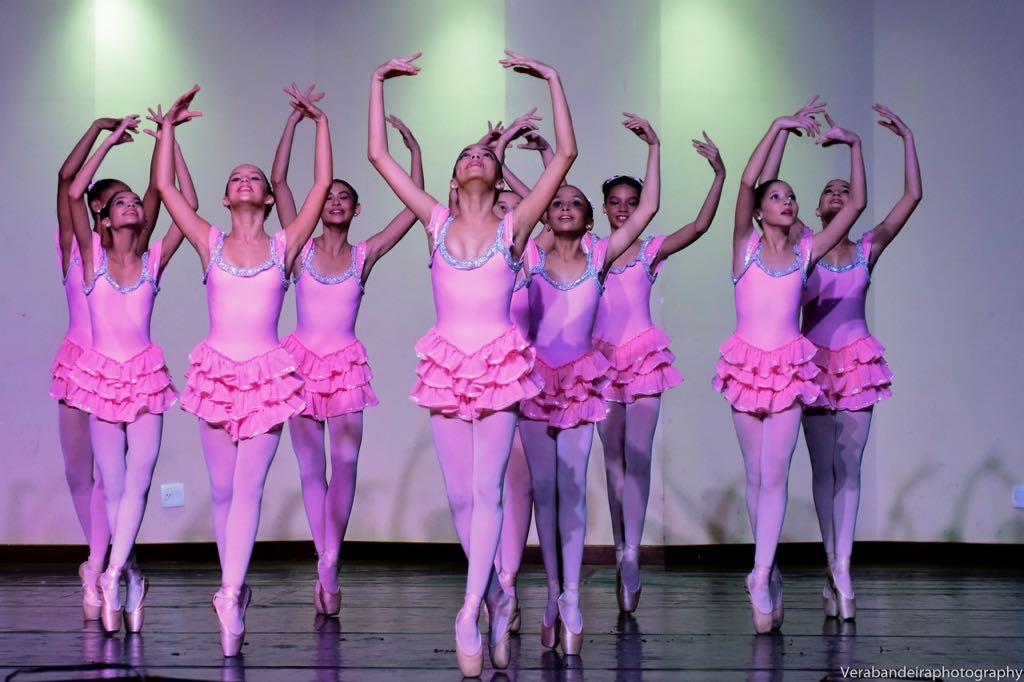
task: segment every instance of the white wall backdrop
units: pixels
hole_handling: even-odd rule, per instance
[[[874,123],[871,103],[892,105],[917,134],[926,198],[875,271],[870,320],[897,376],[894,399],[879,406],[865,462],[860,540],[1012,542],[1024,541],[1024,511],[1011,508],[1011,486],[1024,483],[1017,396],[1024,365],[1017,351],[1024,287],[1016,272],[1024,256],[1021,186],[1024,3],[1002,1],[641,0],[637,2],[508,0],[4,0],[0,40],[0,180],[7,191],[0,349],[8,360],[0,394],[0,544],[62,544],[82,541],[66,486],[56,430],[56,407],[47,395],[49,363],[65,329],[66,310],[53,248],[55,171],[94,117],[141,113],[198,83],[204,88],[194,104],[205,116],[180,129],[179,138],[200,194],[200,213],[216,224],[228,219],[219,201],[227,172],[239,162],[254,162],[268,170],[288,108],[282,85],[313,82],[327,91],[337,173],[358,188],[364,209],[351,228],[355,239],[374,233],[401,207],[365,160],[367,83],[374,67],[391,56],[424,51],[420,76],[387,83],[387,108],[405,119],[423,144],[428,190],[443,196],[454,155],[492,120],[509,120],[533,105],[549,117],[544,83],[503,71],[496,62],[506,46],[555,64],[567,86],[581,154],[569,178],[599,202],[599,183],[610,174],[642,172],[646,149],[619,125],[624,110],[650,117],[663,140],[663,200],[652,230],[669,231],[694,218],[712,175],[688,142],[704,129],[718,142],[730,173],[718,216],[708,236],[667,263],[658,282],[656,316],[672,337],[686,383],[665,396],[655,455],[655,479],[645,544],[694,544],[750,541],[743,501],[743,468],[727,405],[709,386],[718,345],[732,330],[734,318],[728,256],[736,178],[770,120],[820,93],[838,121],[863,135],[872,195],[858,233],[882,218],[903,190],[900,140]],[[406,400],[415,362],[411,346],[434,321],[423,237],[418,227],[374,269],[357,328],[370,353],[380,406],[367,412],[351,540],[455,541],[425,413]],[[194,418],[176,410],[166,417],[163,447],[141,536],[143,542],[212,541],[207,482]],[[186,244],[165,275],[152,327],[180,387],[189,351],[206,333],[205,297],[197,259]],[[308,537],[293,452],[286,436],[269,476],[260,539],[288,540]],[[784,166],[811,223],[813,203],[824,180],[847,172],[847,154],[793,141]],[[806,453],[801,442],[794,459],[784,540],[817,540]],[[113,150],[102,172],[141,187],[147,178],[151,137]],[[596,439],[591,463],[588,543],[610,544],[600,445]],[[299,192],[310,181],[312,126],[299,129],[291,184]],[[158,486],[183,482],[187,505],[179,510],[159,507]],[[508,161],[529,180],[540,166],[528,152],[512,152]],[[280,331],[295,323],[290,299]]]

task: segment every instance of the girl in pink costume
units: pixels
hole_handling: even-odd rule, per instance
[[[77,517],[89,546],[89,557],[78,567],[83,589],[83,615],[86,620],[100,619],[102,601],[98,592],[97,581],[103,569],[110,538],[101,479],[94,471],[94,461],[89,431],[89,414],[69,404],[67,398],[71,386],[69,378],[77,360],[92,343],[92,333],[87,300],[84,291],[84,276],[81,257],[74,234],[68,189],[79,172],[101,130],[117,130],[122,119],[102,118],[95,120],[75,146],[59,170],[56,202],[58,223],[56,244],[68,308],[68,328],[51,367],[50,395],[58,402],[58,427],[66,477]],[[89,205],[94,225],[99,225],[99,211],[115,192],[129,190],[128,186],[119,180],[104,179],[92,184],[89,189]],[[127,142],[132,139],[126,132],[118,142]]]
[[[303,248],[294,275],[297,309],[297,329],[282,342],[294,359],[303,378],[306,407],[288,423],[299,466],[304,505],[319,559],[313,604],[318,614],[335,615],[340,611],[341,591],[338,579],[338,555],[349,521],[354,498],[358,455],[363,433],[363,408],[379,404],[370,384],[371,374],[364,345],[355,337],[355,324],[366,281],[375,263],[400,241],[415,222],[415,216],[405,208],[380,232],[352,246],[348,240],[350,224],[361,208],[356,191],[344,180],[334,179],[320,217],[324,228],[321,236],[309,240]],[[290,114],[276,154],[271,176],[280,223],[285,226],[295,220],[296,210],[287,174],[295,128],[304,116],[296,110]],[[423,176],[419,144],[401,120],[392,116],[388,121],[399,130],[412,156],[411,176],[422,188]],[[329,430],[331,476],[328,482],[325,430]],[[309,91],[305,94],[315,103],[323,94]]]
[[[884,348],[868,331],[865,310],[871,271],[880,255],[905,225],[923,196],[921,180],[913,133],[890,108],[876,104],[873,108],[882,118],[878,123],[898,135],[904,144],[904,193],[884,219],[855,242],[846,237],[830,250],[811,272],[803,298],[803,334],[819,348],[813,360],[821,372],[816,378],[822,392],[820,400],[804,410],[802,421],[812,467],[814,501],[828,561],[827,579],[822,593],[825,615],[852,621],[857,613],[849,567],[861,489],[860,469],[875,403],[890,397],[891,372],[883,356]],[[824,187],[815,212],[825,230],[849,200],[850,182],[833,178]],[[777,139],[769,161],[777,170],[787,136],[784,132]]]
[[[726,173],[717,148],[705,132],[703,141],[692,140],[698,153],[709,161],[715,176],[696,220],[665,236],[650,236],[634,241],[609,270],[594,329],[594,344],[610,362],[609,383],[603,391],[609,407],[608,417],[597,425],[603,445],[605,470],[617,565],[617,600],[621,612],[631,613],[636,609],[641,591],[639,554],[650,491],[653,439],[660,411],[661,392],[682,382],[682,377],[673,366],[668,337],[652,323],[650,308],[651,288],[664,260],[698,240],[709,228],[717,210]],[[638,207],[645,182],[629,176],[615,176],[603,183],[604,209],[613,232],[622,227]]]
[[[142,630],[147,582],[132,560],[133,548],[143,517],[160,444],[163,413],[178,400],[160,348],[150,341],[150,321],[161,272],[183,239],[173,224],[165,238],[149,249],[150,228],[141,199],[128,189],[114,193],[100,212],[103,233],[92,232],[84,199],[88,183],[111,147],[121,142],[124,135],[138,127],[138,116],[129,116],[109,135],[78,173],[68,190],[73,225],[82,260],[85,293],[88,302],[93,343],[77,360],[71,375],[67,401],[90,414],[91,443],[103,481],[108,522],[113,536],[108,566],[99,578],[102,626],[107,632],[117,632],[123,618],[127,632]],[[128,587],[124,606],[120,600],[120,584],[123,574]]]
[[[782,583],[775,565],[775,553],[780,536],[786,507],[789,466],[799,430],[801,405],[813,404],[821,392],[814,380],[819,371],[813,363],[815,348],[799,331],[799,309],[806,279],[813,265],[844,237],[866,204],[863,162],[859,137],[830,123],[830,129],[818,139],[818,145],[847,144],[851,149],[851,197],[825,230],[813,235],[809,230],[794,229],[798,211],[795,195],[787,183],[769,179],[754,187],[765,166],[770,147],[780,131],[803,129],[814,135],[820,130],[812,115],[824,111],[824,104],[816,104],[795,116],[776,119],[753,152],[741,178],[734,223],[732,267],[737,317],[737,331],[722,345],[712,385],[729,400],[746,470],[747,508],[755,540],[754,569],[746,578],[755,632],[762,633],[781,627],[783,618]],[[758,236],[751,221],[758,221],[764,236]]]
[[[593,227],[593,207],[580,190],[568,185],[561,187],[547,210],[546,225],[551,228],[553,240],[549,249],[539,250],[531,257],[530,302],[538,369],[545,381],[542,394],[523,402],[521,431],[532,480],[536,522],[548,584],[548,599],[541,625],[541,642],[547,649],[556,647],[560,638],[565,654],[578,655],[582,645],[583,620],[578,603],[586,518],[586,475],[595,424],[606,417],[608,408],[601,391],[607,383],[608,360],[592,346],[593,331],[604,280],[613,262],[631,245],[657,212],[660,192],[660,141],[647,120],[628,114],[623,124],[649,145],[647,169],[650,180],[632,217],[608,238],[598,240],[588,233]]]
[[[533,351],[510,319],[510,301],[528,236],[574,160],[576,149],[570,113],[558,73],[551,66],[508,52],[501,65],[546,80],[550,88],[557,142],[554,157],[532,190],[513,211],[500,219],[494,214],[495,194],[501,183],[501,157],[508,142],[533,124],[506,130],[494,151],[479,142],[466,147],[457,158],[450,186],[456,193],[458,217],[417,186],[388,152],[385,124],[383,86],[385,79],[417,73],[420,69],[411,62],[420,55],[393,59],[376,69],[371,80],[368,158],[407,207],[426,225],[437,323],[416,345],[418,380],[410,397],[431,411],[431,425],[457,534],[469,561],[465,598],[455,622],[456,657],[462,674],[472,677],[481,674],[483,651],[477,620],[482,596],[487,596],[491,616],[490,645],[492,665],[505,668],[509,661],[508,630],[512,605],[495,577],[493,567],[502,521],[502,485],[517,419],[517,403],[540,390],[533,369]]]
[[[174,122],[199,115],[187,110],[199,86],[177,100],[162,123],[157,155],[158,184],[163,203],[199,255],[205,274],[211,333],[191,353],[182,407],[199,418],[201,440],[210,478],[214,528],[222,570],[222,585],[212,600],[220,623],[222,651],[226,657],[239,654],[245,632],[244,615],[252,593],[244,583],[258,527],[264,483],[279,442],[284,422],[305,408],[295,363],[278,339],[277,324],[292,267],[314,229],[331,183],[332,169],[330,134],[326,116],[294,84],[285,91],[293,98],[292,106],[316,122],[314,183],[294,221],[271,238],[263,225],[274,199],[264,175],[258,167],[244,163],[231,171],[223,203],[231,213],[231,231],[226,235],[199,216],[172,184],[171,161]]]

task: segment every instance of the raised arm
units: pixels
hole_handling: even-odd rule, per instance
[[[611,231],[603,271],[607,270],[618,257],[630,247],[648,225],[658,211],[660,204],[660,140],[648,120],[631,113],[623,112],[625,118],[623,125],[648,144],[648,157],[645,178],[636,209],[619,229]]]
[[[904,147],[904,193],[887,215],[873,230],[871,252],[869,256],[869,267],[873,267],[881,253],[899,233],[922,199],[922,182],[913,134],[909,128],[890,108],[876,103],[873,108],[881,117],[878,123],[902,138]]]
[[[333,179],[333,156],[327,116],[293,83],[291,87],[284,90],[293,98],[292,106],[304,116],[315,121],[316,125],[314,160],[314,179],[313,184],[294,220],[283,226],[286,236],[285,259],[285,273],[290,275],[295,259],[312,234],[319,219]]]
[[[72,242],[75,238],[71,212],[71,203],[68,191],[71,184],[81,169],[101,130],[114,131],[123,119],[103,117],[93,121],[65,160],[58,172],[56,202],[58,225],[58,243],[61,251],[62,271],[66,273],[70,260]],[[126,131],[121,142],[131,142],[131,136]]]
[[[176,140],[174,147],[174,165],[175,177],[180,190],[193,209],[198,209],[198,197],[188,168],[179,145]],[[162,240],[160,271],[162,273],[166,265],[177,251],[184,239],[184,235],[172,220]],[[147,119],[156,124],[156,130],[147,129],[143,131],[159,141],[160,127],[164,117],[161,106],[157,105],[155,110],[150,107]],[[157,148],[154,144],[152,168],[156,167]],[[150,185],[156,190],[155,173],[154,180]]]
[[[419,57],[420,52],[406,57],[392,58],[377,68],[371,76],[368,122],[368,159],[399,198],[424,225],[428,225],[433,208],[438,202],[411,178],[391,155],[388,146],[385,116],[384,93],[384,81],[395,77],[416,75],[421,68],[411,63]]]
[[[704,141],[693,139],[692,143],[698,154],[707,159],[714,173],[712,184],[695,220],[685,225],[666,237],[652,263],[652,267],[669,256],[687,247],[706,233],[715,217],[720,201],[726,175],[726,170],[718,149],[707,133],[702,131]]]
[[[292,108],[287,120],[275,154],[271,171],[270,181],[275,197],[275,206],[280,224],[284,226],[292,222],[297,214],[297,210],[292,192],[287,179],[293,142],[296,128],[298,124],[304,117],[298,110]],[[315,92],[315,86],[311,85],[303,94],[314,104],[324,97],[324,92]]]
[[[534,150],[540,153],[543,167],[547,167],[553,157],[553,153],[546,139],[535,130],[528,130],[523,136],[526,141],[518,145],[518,148]],[[515,174],[507,164],[503,162],[503,176],[508,187],[521,198],[530,193],[530,187]]]
[[[798,136],[802,134],[800,129],[781,131],[776,137],[769,151],[768,157],[758,182],[779,178],[782,160],[790,132]],[[818,100],[818,95],[815,95],[799,108],[794,115],[800,117],[822,112],[827,103]]]
[[[826,120],[830,127],[816,142],[822,146],[830,146],[836,144],[844,144],[850,146],[850,195],[847,202],[820,232],[815,233],[812,239],[810,267],[848,235],[849,231],[866,206],[867,198],[864,163],[860,138],[856,134],[837,126],[826,113]]]
[[[570,111],[559,74],[553,67],[506,50],[508,57],[499,61],[506,68],[510,68],[517,72],[544,79],[548,83],[551,97],[555,135],[555,150],[550,163],[544,170],[532,189],[523,199],[515,211],[515,218],[513,255],[517,256],[523,252],[527,239],[558,189],[577,156],[577,148]]]
[[[89,220],[89,213],[85,198],[88,186],[110,149],[114,146],[131,139],[131,132],[137,132],[140,118],[138,115],[129,115],[120,120],[118,125],[100,144],[94,153],[81,167],[67,189],[67,194],[73,231],[82,257],[85,281],[91,283],[93,275],[92,250],[92,232]]]
[[[405,236],[416,221],[416,217],[410,209],[406,208],[393,218],[385,228],[367,240],[367,258],[362,271],[362,279],[364,283],[377,260],[388,252]],[[387,121],[400,132],[403,142],[410,151],[411,159],[410,177],[422,189],[424,183],[421,153],[419,144],[409,128],[397,117],[392,115],[387,117]]]
[[[201,113],[189,110],[193,99],[199,90],[199,86],[195,86],[175,101],[160,122],[159,134],[156,146],[157,185],[162,202],[167,209],[174,223],[196,250],[199,255],[203,269],[207,266],[210,257],[208,240],[210,225],[196,213],[196,205],[189,200],[175,184],[175,124],[200,116]]]
[[[817,136],[821,126],[809,115],[784,117],[775,119],[752,153],[740,178],[734,220],[733,243],[733,273],[738,272],[742,269],[743,251],[754,229],[753,218],[755,209],[754,200],[754,189],[765,167],[769,150],[780,132],[802,128],[812,136]]]

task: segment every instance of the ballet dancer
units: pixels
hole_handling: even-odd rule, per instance
[[[545,80],[550,88],[556,135],[555,156],[517,208],[500,219],[494,212],[495,194],[502,184],[501,159],[508,142],[534,125],[524,125],[505,132],[493,150],[477,141],[458,155],[450,182],[459,216],[417,186],[389,153],[385,131],[384,80],[418,73],[417,54],[390,60],[376,69],[371,77],[368,158],[395,193],[426,227],[437,323],[416,345],[418,378],[410,398],[430,411],[432,430],[456,531],[469,562],[465,598],[455,621],[456,659],[463,676],[476,677],[482,672],[483,645],[477,623],[482,597],[488,598],[491,619],[489,645],[493,667],[504,668],[509,664],[509,626],[512,606],[494,574],[493,565],[502,523],[502,486],[516,423],[518,402],[540,391],[533,369],[534,353],[509,317],[512,293],[528,237],[576,157],[576,148],[570,113],[559,75],[553,67],[509,51],[501,66]]]
[[[139,116],[126,116],[78,172],[68,190],[72,221],[81,259],[93,342],[79,357],[71,374],[67,401],[90,415],[90,441],[102,479],[111,541],[109,561],[98,581],[101,600],[101,621],[105,632],[118,632],[122,619],[128,632],[141,632],[144,619],[144,601],[149,585],[133,559],[134,544],[142,522],[161,441],[163,414],[178,400],[161,349],[149,339],[152,310],[162,272],[182,241],[181,233],[173,224],[164,239],[149,247],[150,225],[141,199],[127,188],[114,193],[100,210],[101,232],[92,231],[84,198],[90,181],[109,150],[138,128]],[[122,604],[119,591],[124,576],[127,596]],[[196,201],[190,183],[186,183],[190,201]]]
[[[608,407],[602,392],[608,380],[609,361],[593,346],[593,332],[604,280],[610,267],[639,236],[658,210],[660,194],[660,140],[647,120],[629,113],[622,124],[648,144],[647,182],[633,215],[606,239],[596,240],[590,233],[594,223],[593,206],[579,189],[568,184],[560,188],[547,210],[546,224],[551,230],[551,248],[531,254],[530,303],[538,368],[545,382],[542,393],[523,402],[521,430],[532,480],[536,522],[548,584],[548,599],[541,625],[541,644],[548,649],[560,645],[567,656],[581,653],[583,622],[579,606],[579,592],[586,519],[586,475],[595,424],[606,418]]]
[[[889,107],[877,103],[873,108],[881,118],[878,123],[902,139],[904,156],[904,190],[902,196],[879,224],[854,241],[846,237],[830,250],[810,273],[803,299],[802,333],[818,348],[814,361],[821,372],[816,379],[822,391],[820,400],[804,410],[802,421],[812,469],[813,497],[827,558],[826,582],[821,595],[826,617],[854,620],[856,612],[855,595],[849,571],[861,488],[860,470],[875,403],[890,397],[892,373],[883,356],[884,348],[869,332],[866,320],[866,297],[872,270],[881,254],[899,233],[922,199],[922,185],[913,132]],[[850,198],[850,182],[832,178],[823,188],[815,211],[824,230]],[[775,140],[765,173],[777,173],[788,135],[784,130]]]
[[[668,347],[669,337],[652,322],[650,307],[651,289],[664,260],[695,242],[709,229],[717,210],[727,171],[714,143],[704,132],[704,139],[691,141],[698,154],[707,159],[715,176],[696,219],[668,235],[648,236],[633,242],[611,267],[606,278],[594,330],[594,344],[610,362],[609,381],[603,392],[609,407],[608,417],[597,424],[603,447],[609,507],[616,557],[617,599],[620,612],[632,613],[637,607],[641,591],[639,553],[650,492],[653,440],[660,412],[662,392],[682,382],[682,377],[672,364],[674,356]],[[616,175],[602,183],[603,209],[613,232],[620,229],[638,207],[645,181],[628,175]]]
[[[363,408],[379,404],[370,384],[371,374],[364,345],[355,337],[355,324],[366,281],[375,263],[398,243],[416,221],[412,212],[405,208],[380,232],[353,245],[349,243],[350,225],[361,209],[357,191],[346,181],[334,178],[320,217],[324,232],[304,245],[294,274],[298,327],[282,342],[294,359],[304,380],[305,409],[289,420],[289,432],[298,461],[304,506],[318,556],[318,578],[314,587],[314,607],[317,613],[332,616],[340,612],[341,594],[338,572],[338,555],[348,526],[355,493],[358,456],[363,434]],[[295,128],[304,116],[296,109],[288,117],[273,163],[271,179],[277,213],[282,226],[293,222],[297,214],[287,176]],[[424,183],[419,143],[400,119],[391,115],[388,120],[399,132],[413,159],[410,174],[421,188]],[[327,476],[328,453],[325,444],[325,430],[330,441],[330,480]],[[316,103],[323,95],[309,89],[303,94]]]
[[[313,185],[295,219],[272,237],[266,232],[265,221],[275,199],[262,170],[251,164],[238,165],[230,172],[222,204],[230,211],[231,229],[225,234],[198,215],[172,183],[172,151],[175,123],[199,115],[189,109],[198,85],[175,101],[164,117],[157,146],[157,179],[162,201],[200,258],[207,292],[210,333],[190,354],[182,407],[198,417],[202,445],[210,479],[214,529],[222,571],[221,584],[212,601],[219,620],[223,655],[239,655],[245,632],[244,614],[252,596],[245,580],[258,528],[263,487],[282,433],[283,423],[306,407],[294,360],[278,339],[277,326],[285,292],[297,257],[313,232],[331,185],[332,167],[330,134],[327,117],[293,84],[284,91],[292,97],[292,106],[316,123]]]
[[[796,115],[777,118],[754,150],[741,177],[734,223],[732,265],[737,321],[736,331],[723,343],[712,384],[729,401],[746,471],[747,509],[755,541],[754,568],[746,579],[755,632],[762,633],[781,627],[784,616],[781,575],[775,565],[775,554],[785,513],[789,468],[799,429],[802,405],[814,404],[821,392],[814,380],[819,371],[813,362],[815,347],[799,333],[800,304],[806,279],[816,262],[842,240],[867,203],[861,142],[855,134],[835,126],[826,113],[829,129],[816,140],[819,145],[845,144],[851,148],[850,198],[825,229],[816,234],[795,227],[798,211],[796,196],[788,183],[771,178],[754,187],[764,168],[771,145],[782,130],[802,130],[817,136],[821,128],[812,116],[824,112],[824,103],[817,103]],[[752,223],[756,221],[763,233],[759,236]]]

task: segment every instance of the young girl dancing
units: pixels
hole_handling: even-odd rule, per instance
[[[161,440],[163,413],[178,400],[161,349],[150,340],[150,323],[161,272],[182,241],[181,234],[173,225],[164,239],[149,248],[149,225],[141,198],[127,189],[114,193],[100,211],[103,233],[92,232],[84,197],[90,180],[109,150],[139,124],[138,116],[127,116],[101,144],[94,155],[86,162],[68,189],[72,221],[81,256],[93,343],[77,360],[71,374],[67,401],[89,413],[92,448],[103,480],[107,517],[113,538],[107,569],[99,576],[102,627],[109,632],[118,632],[123,618],[127,632],[140,632],[144,621],[144,599],[149,586],[131,557],[142,521]],[[119,592],[122,575],[126,578],[126,598],[123,606]]]
[[[338,579],[338,556],[348,525],[354,499],[358,456],[363,434],[363,408],[379,404],[370,384],[371,374],[364,345],[355,337],[355,324],[366,280],[378,259],[391,250],[412,226],[416,218],[408,208],[400,212],[381,232],[353,245],[348,240],[351,222],[361,209],[356,190],[345,180],[333,179],[321,216],[323,235],[308,241],[303,248],[294,275],[297,310],[297,328],[282,342],[295,360],[304,383],[303,394],[307,406],[288,423],[299,466],[304,505],[319,560],[313,603],[318,614],[335,615],[340,611],[341,591]],[[294,222],[296,210],[287,175],[295,129],[304,115],[294,109],[287,122],[275,156],[271,177],[279,220],[283,226]],[[398,129],[412,156],[411,175],[420,188],[424,184],[419,143],[399,118],[391,116],[388,121]],[[327,481],[327,452],[325,446],[325,430],[329,433],[331,478]],[[305,95],[316,102],[323,94],[308,90]]]
[[[537,251],[531,262],[530,302],[538,369],[545,381],[542,394],[523,402],[521,431],[532,480],[536,522],[548,584],[548,599],[541,625],[541,642],[547,649],[556,647],[560,639],[564,653],[575,656],[581,651],[583,623],[578,603],[586,520],[586,475],[595,424],[606,418],[608,407],[601,392],[607,383],[608,360],[593,346],[593,331],[605,276],[615,260],[636,240],[658,210],[660,190],[660,141],[648,121],[628,113],[623,125],[648,144],[648,181],[634,215],[606,239],[596,240],[588,233],[593,227],[593,207],[580,190],[570,185],[562,186],[547,209],[546,223],[553,235],[550,249]]]
[[[813,497],[828,561],[827,578],[822,594],[825,615],[831,618],[855,619],[855,595],[849,571],[861,488],[860,470],[875,403],[890,397],[892,373],[883,357],[884,348],[869,332],[866,320],[866,297],[872,269],[882,253],[904,226],[922,198],[922,186],[913,133],[890,108],[877,104],[873,108],[882,117],[878,123],[904,140],[904,193],[882,221],[855,242],[845,237],[820,260],[809,276],[804,295],[802,333],[819,348],[813,360],[821,372],[816,379],[822,391],[821,400],[805,409],[802,420],[812,468]],[[825,230],[849,200],[850,182],[834,178],[824,186],[815,212]],[[776,140],[766,173],[778,168],[787,136],[784,131]]]
[[[437,323],[416,345],[418,379],[410,397],[431,412],[431,425],[456,531],[469,562],[465,598],[455,622],[456,659],[464,676],[478,676],[482,671],[483,647],[477,623],[481,599],[486,594],[491,615],[490,646],[492,665],[501,669],[509,663],[508,630],[512,605],[495,577],[493,567],[502,520],[502,485],[517,419],[517,404],[540,390],[533,369],[533,352],[510,319],[510,303],[527,238],[574,160],[576,149],[569,109],[557,70],[509,51],[501,65],[546,80],[550,90],[556,135],[556,154],[536,184],[515,210],[500,219],[494,214],[495,194],[501,183],[501,157],[507,143],[524,129],[506,131],[494,151],[479,142],[464,148],[456,161],[450,186],[456,193],[458,217],[416,185],[389,153],[385,129],[384,80],[398,76],[415,75],[420,69],[412,63],[420,54],[392,59],[376,69],[371,79],[368,158],[407,207],[426,226]]]
[[[201,440],[210,478],[214,528],[222,570],[222,585],[212,599],[220,624],[222,650],[226,657],[239,654],[245,632],[244,615],[252,593],[244,583],[258,527],[264,483],[280,439],[283,423],[303,409],[302,384],[291,356],[278,340],[277,325],[292,266],[312,233],[331,184],[332,168],[330,135],[327,117],[294,84],[285,90],[293,99],[292,106],[316,122],[314,183],[294,221],[272,237],[266,231],[264,221],[275,199],[260,168],[246,163],[235,168],[229,177],[223,202],[231,214],[231,231],[225,234],[200,217],[173,185],[171,149],[174,139],[174,123],[198,115],[188,110],[198,86],[178,99],[164,118],[157,147],[157,180],[163,203],[201,259],[208,298],[210,333],[191,353],[182,407],[199,418]]]
[[[72,150],[59,170],[56,201],[58,225],[56,244],[68,308],[68,327],[51,367],[50,396],[58,402],[58,430],[66,477],[76,514],[89,547],[89,558],[79,566],[79,574],[83,589],[83,615],[86,620],[100,619],[102,602],[98,592],[97,581],[103,568],[110,537],[101,479],[95,472],[89,429],[89,414],[67,403],[70,386],[69,378],[77,360],[92,341],[88,304],[85,297],[82,260],[74,234],[68,189],[80,170],[101,131],[117,129],[122,119],[101,118],[94,121]],[[130,189],[120,180],[104,179],[92,184],[89,190],[89,208],[93,217],[93,224],[98,226],[100,209],[114,192]],[[127,142],[132,139],[126,132],[118,142]]]
[[[857,135],[833,125],[818,140],[818,145],[847,144],[851,149],[851,176],[850,199],[823,231],[812,235],[809,230],[793,229],[799,208],[790,185],[774,178],[754,185],[763,170],[771,145],[780,131],[803,129],[815,136],[820,130],[812,115],[824,111],[824,104],[817,104],[795,116],[777,118],[754,150],[741,178],[734,223],[732,266],[737,320],[736,332],[722,345],[712,385],[729,401],[746,469],[747,508],[755,540],[754,569],[746,578],[755,632],[762,633],[781,627],[783,617],[782,584],[774,560],[785,514],[789,468],[799,429],[801,406],[815,403],[821,391],[813,380],[818,371],[812,361],[816,349],[799,331],[799,310],[805,282],[812,266],[844,237],[867,203],[861,143]],[[752,220],[762,228],[763,236],[757,235]]]
[[[653,439],[660,412],[661,392],[682,382],[682,377],[673,366],[668,336],[652,323],[650,308],[651,288],[663,262],[701,237],[709,228],[717,210],[726,173],[717,148],[705,132],[703,140],[692,140],[697,153],[708,160],[715,177],[696,219],[669,235],[651,236],[633,242],[609,270],[594,329],[594,345],[610,361],[609,382],[603,392],[609,407],[608,415],[597,427],[603,446],[609,508],[616,553],[617,600],[620,611],[630,613],[636,609],[641,591],[639,553],[650,492]],[[617,175],[602,183],[603,209],[613,233],[622,227],[638,207],[645,182],[631,176]]]

